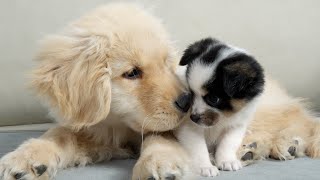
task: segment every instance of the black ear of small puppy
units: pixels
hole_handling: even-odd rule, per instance
[[[228,96],[238,99],[245,99],[249,100],[253,98],[262,92],[264,88],[264,74],[263,69],[259,63],[252,57],[248,55],[244,54],[239,54],[224,60],[218,65],[221,67],[223,76],[223,82],[224,90]]]
[[[209,37],[198,41],[197,41],[190,45],[188,47],[184,52],[184,53],[180,61],[179,65],[183,66],[188,64],[190,63],[204,52],[206,51],[209,46],[218,42],[220,42],[217,40]]]

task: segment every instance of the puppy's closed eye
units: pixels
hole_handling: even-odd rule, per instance
[[[122,76],[127,79],[133,79],[131,80],[135,79],[139,79],[142,78],[142,71],[138,68],[137,67],[129,71],[124,73]]]

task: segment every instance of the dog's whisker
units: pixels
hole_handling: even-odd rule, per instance
[[[144,128],[148,125],[151,120],[151,118],[145,125],[145,123],[149,118],[149,117],[154,114],[151,113],[147,115],[146,118],[144,118],[141,128],[141,148],[143,148],[144,136]]]
[[[151,137],[152,136],[153,138],[154,135],[158,135],[158,131],[154,131],[153,129]],[[156,123],[156,127],[157,127],[160,121],[157,121]]]

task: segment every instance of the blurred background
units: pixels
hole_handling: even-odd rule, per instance
[[[135,1],[154,9],[154,14],[162,19],[180,51],[180,52],[190,43],[203,37],[212,36],[229,43],[246,49],[253,54],[262,64],[268,74],[285,86],[291,95],[308,98],[311,102],[315,110],[320,110],[320,34],[320,0],[314,0],[220,0],[205,0],[197,1],[175,0],[160,0],[154,1]],[[28,74],[34,65],[33,55],[37,48],[37,44],[45,35],[57,32],[71,21],[79,17],[96,6],[110,2],[105,0],[0,0],[0,7],[0,126],[45,123],[51,122],[47,116],[47,111],[27,87],[28,79]]]

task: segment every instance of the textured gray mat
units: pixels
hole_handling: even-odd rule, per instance
[[[307,158],[300,158],[293,160],[284,162],[274,161],[262,161],[250,166],[246,167],[239,171],[235,172],[222,172],[221,175],[212,179],[218,180],[294,180],[320,180],[320,160],[314,160]],[[56,179],[59,180],[86,180],[90,179],[99,180],[129,180],[131,175],[131,170],[135,162],[134,160],[117,160],[115,161],[106,162],[90,166],[78,168],[73,168],[66,170],[60,172]],[[21,142],[32,137],[39,137],[43,132],[18,132],[16,133],[0,133],[0,156],[1,156],[17,147]],[[200,179],[210,179],[212,178],[199,178]]]

